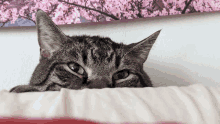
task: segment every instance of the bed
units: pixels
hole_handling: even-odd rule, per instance
[[[83,34],[100,35],[108,36],[119,42],[129,43],[136,42],[148,36],[157,30],[162,28],[162,31],[150,53],[149,58],[144,65],[144,69],[149,75],[153,83],[154,87],[140,88],[91,89],[77,90],[63,89],[59,92],[57,91],[30,93],[9,93],[9,89],[16,85],[28,83],[30,76],[39,60],[39,48],[37,43],[35,27],[11,28],[2,28],[0,31],[1,42],[5,44],[0,46],[0,56],[3,58],[0,67],[1,80],[0,103],[0,121],[5,121],[9,122],[12,118],[22,118],[25,120],[46,120],[66,118],[85,120],[98,123],[156,123],[169,122],[193,124],[216,124],[220,123],[220,91],[219,84],[220,80],[219,76],[220,72],[219,45],[219,32],[215,31],[219,25],[220,13],[215,13],[193,14],[177,16],[163,17],[159,17],[147,19],[142,19],[114,21],[107,23],[102,23],[80,24],[72,26],[61,26],[61,28],[67,34],[75,34],[79,35]]]

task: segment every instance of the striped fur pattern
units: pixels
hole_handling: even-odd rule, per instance
[[[143,64],[146,60],[149,54],[150,50],[155,42],[160,32],[159,30],[147,38],[139,42],[128,45],[123,44],[114,42],[108,37],[92,36],[82,35],[84,36],[68,36],[63,33],[42,10],[38,10],[36,19],[38,34],[38,38],[40,49],[40,55],[41,53],[40,61],[34,72],[28,85],[21,85],[14,87],[9,91],[18,93],[25,92],[59,91],[62,88],[74,89],[95,88],[101,89],[102,88],[131,87],[153,87],[149,77],[143,70]]]

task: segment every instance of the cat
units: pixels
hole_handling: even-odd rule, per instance
[[[143,64],[146,60],[152,47],[156,40],[161,30],[156,32],[147,38],[137,43],[134,43],[127,45],[120,43],[113,42],[110,38],[106,37],[84,35],[80,36],[68,36],[63,33],[44,11],[38,10],[36,14],[36,24],[38,35],[38,41],[40,48],[40,61],[33,73],[28,85],[20,85],[15,87],[10,90],[10,92],[20,93],[25,92],[59,91],[62,88],[75,89],[75,90],[87,88],[95,88],[99,89],[104,88],[129,87],[153,87],[152,83],[149,77],[143,69]]]

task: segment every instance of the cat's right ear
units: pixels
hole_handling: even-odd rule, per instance
[[[36,16],[36,23],[38,35],[38,41],[40,48],[40,53],[42,57],[48,58],[48,59],[52,57],[54,52],[60,49],[65,41],[67,41],[67,37],[58,27],[47,15],[44,11],[40,10],[38,10]]]

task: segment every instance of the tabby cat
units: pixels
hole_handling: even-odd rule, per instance
[[[84,35],[82,36],[73,36],[71,37],[64,34],[42,10],[38,10],[36,17],[36,24],[38,35],[38,40],[40,48],[40,61],[32,75],[29,85],[21,85],[14,87],[9,91],[18,93],[25,92],[57,91],[58,91],[62,88],[76,89],[91,88],[104,88],[127,87],[153,87],[149,77],[143,70],[143,64],[146,60],[152,47],[160,32],[159,30],[147,38],[137,43],[133,43],[128,45],[125,45],[121,43],[115,43],[109,37],[91,36]]]

